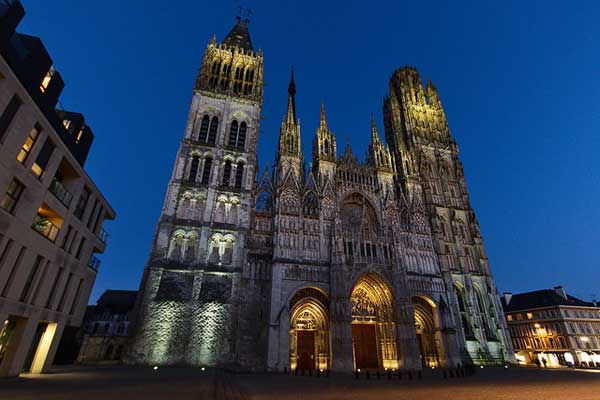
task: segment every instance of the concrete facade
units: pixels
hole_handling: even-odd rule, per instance
[[[63,85],[39,39],[17,33],[9,29],[3,31],[0,40],[0,302],[0,376],[16,376],[22,371],[38,373],[46,371],[51,365],[65,325],[77,326],[81,323],[99,264],[95,255],[105,250],[106,235],[101,227],[105,219],[114,219],[115,213],[82,167],[93,136],[79,113],[64,113],[60,115],[53,109],[60,91],[52,91],[56,81]],[[12,2],[0,19],[3,27],[16,26],[24,12],[19,2]],[[13,45],[28,47],[28,59],[18,59]],[[36,75],[32,71],[48,62],[49,66]],[[69,135],[79,137],[76,143],[64,139]],[[87,148],[80,147],[87,142]]]
[[[415,369],[471,363],[497,364],[514,360],[495,284],[491,275],[475,215],[471,208],[457,146],[450,134],[438,94],[431,83],[424,87],[416,70],[407,66],[394,72],[384,104],[385,146],[373,118],[366,161],[361,164],[349,145],[340,156],[322,105],[319,126],[313,140],[311,168],[306,170],[295,103],[296,88],[293,75],[288,88],[288,104],[279,135],[279,147],[273,169],[256,174],[256,147],[262,99],[262,51],[253,52],[247,22],[238,21],[222,43],[210,40],[195,86],[188,122],[176,160],[151,253],[140,288],[135,329],[128,357],[130,363],[155,364],[219,365],[241,370],[328,369],[347,372],[356,369]],[[243,165],[241,186],[233,167]],[[243,121],[245,144],[237,145]]]

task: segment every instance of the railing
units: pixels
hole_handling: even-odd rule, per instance
[[[72,202],[73,196],[62,184],[62,183],[55,179],[53,179],[49,186],[49,190],[64,206],[68,208]]]
[[[102,228],[101,229],[98,235],[97,235],[100,241],[102,241],[105,245],[108,239],[109,234]]]
[[[99,271],[101,261],[96,256],[92,255],[91,256],[88,262],[88,267],[92,268],[94,271],[98,272],[98,269]]]
[[[33,229],[51,241],[54,242],[60,230],[60,228],[54,224],[45,217],[38,214],[35,218],[32,227]]]

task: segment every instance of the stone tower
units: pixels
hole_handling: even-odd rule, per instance
[[[389,94],[384,101],[384,118],[387,141],[391,147],[396,162],[398,191],[408,198],[418,198],[423,202],[429,221],[442,274],[448,293],[453,313],[458,321],[456,332],[462,359],[482,363],[494,359],[514,360],[512,349],[496,287],[491,274],[475,214],[470,205],[462,164],[458,157],[458,146],[450,133],[446,116],[436,89],[430,80],[424,88],[418,72],[414,67],[403,67],[394,72],[390,80]]]
[[[220,44],[214,36],[208,43],[195,84],[187,124],[177,155],[154,238],[152,250],[144,272],[137,308],[137,319],[128,358],[131,363],[239,366],[253,368],[252,348],[246,358],[247,339],[260,332],[245,333],[249,326],[238,318],[241,313],[253,312],[250,294],[259,289],[251,285],[253,281],[243,278],[251,216],[254,205],[254,189],[257,164],[256,153],[263,92],[263,52],[254,50],[248,30],[248,20],[243,21],[238,17],[235,26]]]

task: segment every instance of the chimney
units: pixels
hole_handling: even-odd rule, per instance
[[[556,286],[555,285],[554,290],[557,294],[565,299],[567,299],[567,295],[565,289],[561,286]]]
[[[508,292],[504,292],[503,295],[503,299],[506,306],[508,306],[512,298],[512,293]]]

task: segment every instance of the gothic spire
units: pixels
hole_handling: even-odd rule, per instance
[[[286,122],[295,123],[296,119],[295,98],[296,88],[294,80],[294,72],[292,67],[290,81],[288,87],[288,95],[289,93],[288,101],[288,105],[286,117]]]
[[[321,105],[320,118],[320,127],[323,128],[327,128],[327,123],[325,111],[325,106],[323,101]]]
[[[379,136],[378,134],[375,120],[374,115],[375,114],[371,113],[371,142],[374,143],[378,142],[379,140]]]

